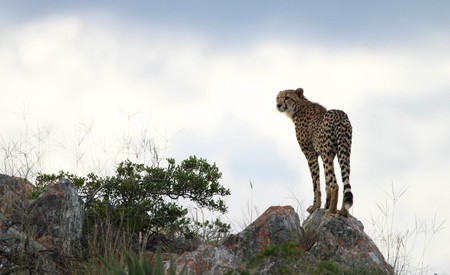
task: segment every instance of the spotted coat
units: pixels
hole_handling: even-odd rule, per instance
[[[339,214],[348,217],[349,213],[348,211],[353,203],[353,196],[349,182],[350,170],[350,162],[352,131],[352,127],[350,122],[346,113],[340,110],[327,110],[319,104],[312,102],[305,98],[303,89],[300,88],[296,90],[287,90],[279,92],[277,99],[277,109],[281,112],[283,112],[294,122],[297,140],[307,160],[313,183],[314,197],[313,205],[308,208],[308,212],[312,213],[321,206],[320,176],[318,158],[320,156],[323,162],[326,186],[326,198],[325,207],[328,213],[337,213],[338,187],[334,170],[333,161],[336,155],[341,169],[341,174],[343,185],[343,197],[341,210],[339,210]]]

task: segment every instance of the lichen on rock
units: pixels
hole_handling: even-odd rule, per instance
[[[329,215],[325,215],[325,209],[319,209],[314,212],[304,221],[303,226],[305,230],[305,235],[309,237],[309,241],[312,245],[306,252],[305,257],[312,262],[323,261],[323,260],[335,262],[348,266],[360,269],[376,270],[383,274],[393,274],[393,268],[386,261],[374,242],[364,231],[364,226],[359,220],[352,216],[348,218],[333,214]]]

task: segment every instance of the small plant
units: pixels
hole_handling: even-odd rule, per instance
[[[107,261],[101,257],[100,260],[106,270],[103,274],[114,275],[124,275],[128,274],[133,275],[160,275],[165,274],[164,264],[163,262],[161,253],[158,247],[155,257],[155,261],[153,264],[148,257],[144,255],[139,258],[135,253],[126,250],[124,251],[126,266],[126,268],[122,268],[118,262],[113,259]],[[175,275],[176,271],[172,264],[172,258],[170,261],[170,266],[168,272],[169,275]],[[181,274],[185,272],[182,271]]]
[[[271,244],[266,247],[259,253],[252,258],[247,266],[252,269],[256,268],[262,264],[266,263],[275,262],[276,264],[274,271],[275,274],[290,274],[297,268],[295,265],[298,259],[304,255],[304,251],[298,247],[297,243],[293,242],[286,242],[280,245]]]
[[[203,214],[203,211],[195,209],[195,214],[192,215],[193,223],[193,230],[196,236],[198,236],[202,241],[214,244],[225,238],[229,234],[231,229],[231,225],[221,221],[219,217],[214,220],[215,221],[206,219]],[[201,212],[201,220],[198,214],[198,212]]]
[[[317,265],[316,274],[338,274],[339,272],[338,268],[337,268],[333,262],[325,261],[323,262],[318,262]]]

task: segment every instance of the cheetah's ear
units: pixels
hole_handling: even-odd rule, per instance
[[[297,95],[300,97],[304,97],[303,94],[304,90],[302,88],[298,88],[296,91]]]

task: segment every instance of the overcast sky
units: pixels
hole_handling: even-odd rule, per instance
[[[313,202],[312,185],[306,161],[297,143],[292,122],[275,109],[275,96],[281,90],[303,87],[306,97],[327,107],[345,110],[353,124],[352,171],[350,180],[355,198],[352,213],[365,224],[367,233],[375,232],[369,218],[380,216],[379,206],[389,200],[392,185],[397,191],[408,189],[396,205],[394,230],[414,230],[416,218],[427,222],[428,234],[411,246],[417,264],[431,231],[431,225],[449,221],[450,115],[450,2],[446,1],[190,1],[14,1],[0,1],[0,136],[2,159],[18,140],[22,141],[16,146],[29,153],[16,158],[36,163],[35,169],[55,173],[62,169],[82,174],[92,171],[107,174],[115,164],[127,157],[151,163],[149,151],[139,150],[144,136],[150,138],[158,145],[162,157],[173,157],[179,162],[192,154],[217,164],[223,174],[222,184],[231,189],[228,220],[237,229],[272,205],[304,203],[304,210]],[[429,273],[449,274],[450,231],[448,226],[434,235],[422,261],[431,268]],[[14,170],[3,160],[2,172]],[[258,210],[250,214],[249,208]]]

